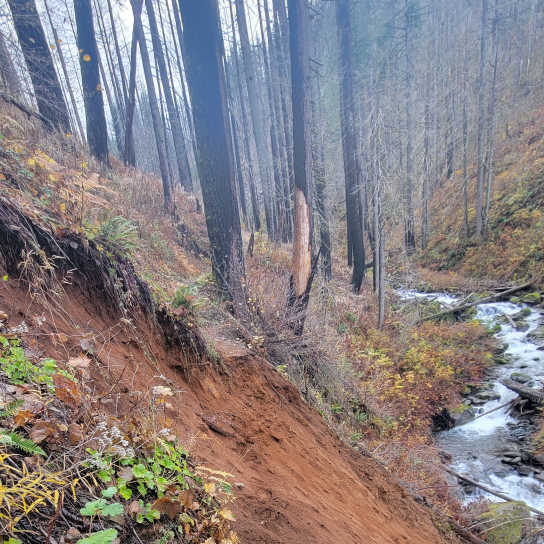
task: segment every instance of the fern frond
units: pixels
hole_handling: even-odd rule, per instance
[[[17,399],[7,404],[6,408],[4,410],[0,411],[0,418],[10,417],[14,415],[17,411],[24,403],[24,399]]]
[[[46,455],[43,449],[38,446],[30,439],[26,439],[21,435],[14,431],[4,431],[0,433],[0,444],[14,447],[20,449],[26,453],[36,455]]]

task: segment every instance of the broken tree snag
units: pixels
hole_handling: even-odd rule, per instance
[[[503,292],[483,298],[477,301],[454,307],[420,319],[419,321],[422,322],[440,318],[451,314],[461,312],[472,307],[482,304],[492,302],[500,298],[505,297],[516,292],[530,287],[535,281],[534,279],[520,286],[516,286]]]
[[[312,248],[310,240],[310,208],[303,192],[297,187],[295,187],[295,228],[293,244],[293,261],[292,266],[294,293],[297,299],[305,293],[311,270],[312,254]]]
[[[295,203],[292,272],[289,293],[288,306],[292,308],[291,326],[296,336],[302,335],[316,261],[312,261],[313,215],[312,217],[313,171],[311,139],[311,114],[309,72],[308,28],[309,24],[308,7],[306,0],[288,0],[290,40],[293,120],[293,142]]]
[[[532,402],[541,404],[544,403],[544,392],[519,384],[511,380],[505,379],[500,381],[504,386],[518,394],[522,398],[530,400]]]

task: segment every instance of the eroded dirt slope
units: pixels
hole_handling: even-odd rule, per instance
[[[76,274],[66,291],[61,313],[51,311],[29,296],[26,285],[13,278],[0,288],[0,309],[10,316],[10,328],[24,321],[30,330],[22,336],[30,349],[37,353],[54,357],[61,361],[81,354],[82,346],[93,345],[93,361],[86,385],[102,405],[118,416],[137,416],[139,408],[147,402],[146,392],[154,385],[169,385],[179,392],[168,399],[169,403],[162,414],[187,446],[207,465],[234,474],[234,482],[244,484],[236,491],[237,499],[231,506],[237,517],[235,528],[244,544],[331,543],[386,544],[434,544],[445,542],[432,523],[429,511],[414,502],[388,472],[340,442],[327,427],[318,413],[302,400],[297,390],[266,362],[248,353],[244,347],[227,341],[215,345],[221,355],[221,363],[184,363],[183,353],[151,329],[149,316],[134,311],[129,321],[119,320],[98,293],[94,296],[81,288],[85,279]],[[46,316],[45,323],[34,318]]]

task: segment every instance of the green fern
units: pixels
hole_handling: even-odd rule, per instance
[[[46,455],[44,451],[30,439],[26,439],[21,435],[14,431],[4,431],[0,433],[0,445],[11,446],[19,449],[23,451],[28,454],[39,455]]]
[[[110,251],[114,251],[124,257],[131,256],[134,251],[138,248],[137,239],[138,229],[131,221],[120,215],[113,215],[107,210],[100,219],[100,232],[98,238]]]
[[[7,404],[6,408],[4,410],[0,411],[0,418],[10,417],[14,415],[17,411],[24,403],[24,399],[17,399]]]

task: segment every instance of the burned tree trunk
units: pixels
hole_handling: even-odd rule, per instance
[[[230,299],[243,291],[243,255],[240,218],[237,200],[231,133],[229,122],[228,102],[224,64],[224,49],[217,0],[178,0],[185,32],[186,72],[193,112],[198,150],[199,166],[207,227],[212,251],[212,269],[218,283]]]
[[[289,304],[294,309],[295,319],[293,325],[295,335],[302,335],[313,276],[312,256],[313,226],[312,204],[313,178],[311,135],[311,108],[309,79],[308,18],[308,9],[306,0],[288,0],[289,12],[291,65],[293,123],[295,205],[291,289]]]
[[[107,126],[104,109],[104,103],[100,78],[98,51],[94,29],[91,0],[74,0],[74,5],[77,30],[77,39],[82,80],[83,96],[86,116],[87,140],[91,153],[101,162],[108,162],[108,143]]]
[[[8,0],[19,41],[32,82],[39,111],[42,116],[48,119],[56,126],[66,133],[71,131],[68,111],[64,97],[45,35],[34,0]]]

